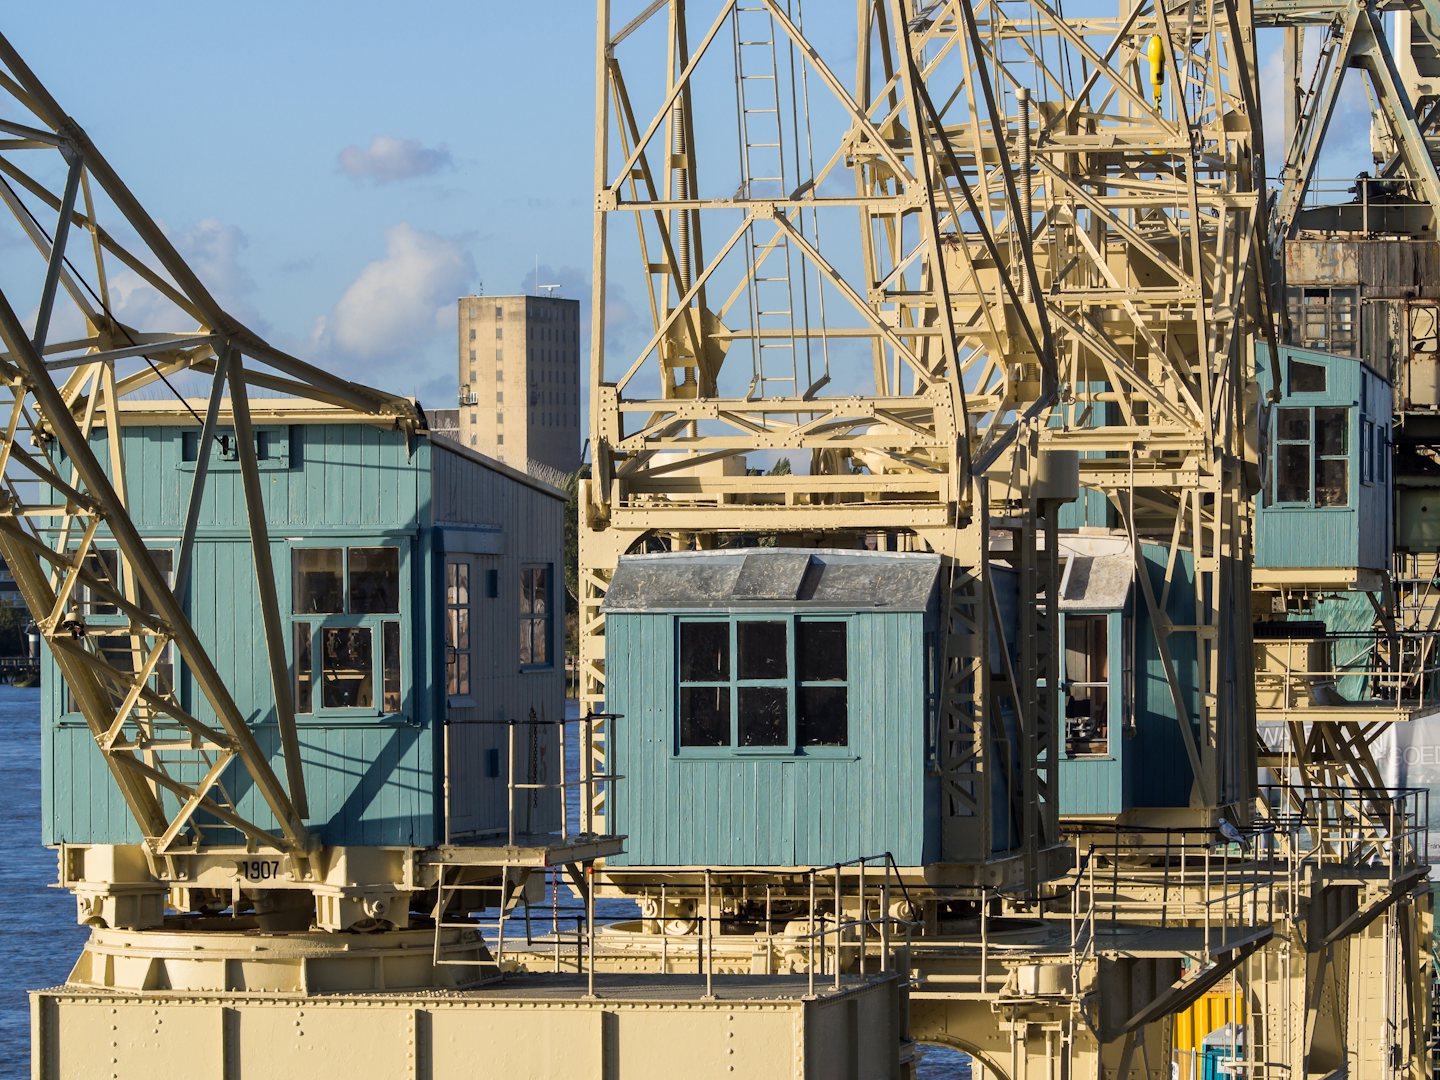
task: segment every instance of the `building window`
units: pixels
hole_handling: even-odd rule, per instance
[[[497,341],[503,340],[503,327],[497,326],[495,332],[495,337]]]
[[[1324,365],[1308,362],[1293,357],[1288,360],[1287,371],[1290,393],[1325,393],[1327,389],[1327,370]]]
[[[502,305],[497,304],[495,307],[495,319],[502,319],[504,314],[504,310]]]
[[[1274,503],[1281,505],[1324,507],[1344,507],[1349,501],[1349,455],[1348,438],[1351,409],[1343,406],[1309,407],[1286,406],[1275,409]]]
[[[468,340],[473,341],[477,340],[477,331],[472,326],[469,330]]]
[[[1067,756],[1108,754],[1109,684],[1109,651],[1108,616],[1104,614],[1067,614],[1064,619],[1064,669],[1065,747]]]
[[[117,548],[92,547],[84,559],[85,569],[102,588],[93,588],[80,579],[72,591],[72,603],[76,613],[84,623],[86,636],[95,642],[97,651],[104,660],[121,672],[138,673],[150,657],[143,642],[137,651],[131,632],[129,617],[107,598],[102,589],[124,597],[125,589],[121,576],[121,558]],[[179,695],[175,682],[173,644],[167,644],[157,661],[147,682],[148,690],[162,696]],[[167,585],[173,585],[173,551],[167,548],[148,548],[148,552]],[[137,583],[138,606],[148,614],[158,617],[157,604]],[[62,682],[62,712],[73,713],[81,711],[71,695],[68,683]],[[107,681],[103,684],[117,710],[122,702],[123,693],[120,687]],[[147,716],[153,713],[152,707],[142,700],[136,704],[137,716]]]
[[[468,697],[471,692],[470,595],[470,566],[467,561],[446,560],[446,609],[445,638],[446,652],[447,693],[451,697]]]
[[[679,621],[678,745],[680,750],[709,749],[803,752],[808,748],[841,747],[848,745],[848,675],[847,622],[835,619],[811,619],[789,617],[722,620],[686,619]]]
[[[316,683],[319,687],[319,710],[368,710],[390,715],[401,711],[402,698],[400,619],[382,617],[401,615],[400,548],[392,545],[358,545],[346,547],[306,547],[292,549],[292,615],[304,616],[293,621],[294,691],[296,713],[309,714],[316,710]]]
[[[1290,288],[1288,297],[1289,313],[1298,345],[1349,355],[1358,355],[1357,313],[1357,290],[1353,288],[1338,288],[1303,286]]]
[[[521,571],[520,610],[520,662],[522,666],[547,666],[551,664],[552,578],[550,566],[524,566]]]
[[[323,661],[321,673],[322,693],[322,707],[328,709],[373,708],[373,656],[371,630],[367,627],[327,627],[322,630]]]

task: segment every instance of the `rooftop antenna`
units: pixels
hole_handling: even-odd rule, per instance
[[[547,298],[553,298],[555,292],[563,287],[559,284],[541,284],[540,281],[538,255],[537,253],[535,264],[534,285],[535,295],[539,296],[543,289]]]

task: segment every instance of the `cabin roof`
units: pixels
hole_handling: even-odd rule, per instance
[[[1129,597],[1135,573],[1133,549],[1127,537],[1113,535],[1079,535],[1065,534],[1060,537],[1058,551],[1063,564],[1059,600],[1061,610],[1119,610],[1124,608]]]
[[[252,423],[258,427],[280,424],[293,425],[366,425],[384,430],[395,429],[398,418],[389,415],[367,414],[333,404],[295,397],[254,396],[249,401]],[[199,427],[209,403],[203,398],[170,398],[166,399],[126,399],[121,402],[120,414],[123,427]],[[415,434],[454,454],[557,499],[564,500],[569,497],[560,487],[477,451],[431,429],[421,428]],[[216,420],[223,427],[235,423],[229,396],[222,399]],[[103,416],[103,406],[96,411]]]
[[[757,548],[622,556],[601,609],[609,613],[788,607],[869,611],[926,611],[931,606],[941,559],[935,554]]]

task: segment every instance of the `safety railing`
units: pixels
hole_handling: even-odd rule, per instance
[[[1209,956],[1233,946],[1241,935],[1271,925],[1276,911],[1276,881],[1283,881],[1284,864],[1270,858],[1261,850],[1265,828],[1213,830],[1116,828],[1108,830],[1086,827],[1087,849],[1082,856],[1077,845],[1077,866],[1088,867],[1070,902],[1076,960],[1090,959],[1097,948],[1117,947],[1122,929],[1129,936],[1140,930],[1175,933],[1156,937],[1155,945],[1168,940],[1178,951],[1200,950]]]
[[[1257,639],[1254,644],[1256,707],[1260,720],[1319,719],[1324,709],[1363,710],[1368,718],[1383,719],[1388,713],[1396,718],[1437,705],[1435,685],[1440,668],[1440,651],[1433,647],[1433,634],[1407,631],[1386,634],[1375,630],[1310,637]]]
[[[860,978],[892,971],[913,941],[914,921],[894,912],[915,910],[893,857],[886,853],[813,868],[791,870],[762,868],[706,868],[661,875],[649,880],[627,875],[627,888],[645,896],[652,909],[650,917],[626,910],[605,912],[597,905],[594,878],[587,867],[583,888],[568,887],[557,871],[547,880],[548,920],[544,902],[532,907],[541,913],[541,931],[537,933],[531,904],[519,917],[487,924],[487,945],[498,960],[522,953],[531,967],[548,959],[553,971],[585,974],[588,994],[594,994],[598,952],[602,960],[640,942],[661,973],[702,975],[705,997],[713,997],[715,976],[747,970],[757,951],[805,978],[808,996],[825,983],[839,991],[846,973]],[[655,932],[628,936],[626,928],[655,922]],[[804,910],[802,918],[791,918],[797,907]]]
[[[1394,879],[1429,862],[1429,790],[1416,787],[1375,788],[1299,787],[1284,785],[1263,785],[1260,790],[1261,802],[1269,811],[1271,842],[1290,865],[1290,877],[1296,881],[1309,867],[1384,870]]]
[[[448,730],[454,727],[493,727],[506,729],[506,835],[508,845],[514,847],[521,835],[517,829],[517,799],[529,797],[526,793],[553,791],[558,793],[559,835],[562,841],[569,841],[577,835],[589,836],[583,829],[576,833],[570,826],[570,794],[578,789],[584,806],[593,805],[597,786],[624,779],[616,773],[597,773],[586,766],[592,759],[595,743],[595,727],[599,722],[613,723],[623,718],[618,714],[589,714],[576,718],[552,720],[538,718],[499,720],[470,719],[447,721],[447,760],[449,756]],[[527,768],[521,776],[518,757],[520,732],[527,729],[530,734],[554,728],[558,745],[559,779],[551,781],[542,779]],[[572,723],[580,728],[580,763],[577,776],[570,772],[567,732]]]

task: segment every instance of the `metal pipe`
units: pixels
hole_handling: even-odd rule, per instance
[[[559,751],[561,778],[560,788],[561,834],[562,840],[569,840],[568,817],[568,788],[569,784],[566,739],[566,734],[567,721],[562,720],[559,726]]]
[[[1023,86],[1016,89],[1018,108],[1017,161],[1020,183],[1020,220],[1017,225],[1028,235],[1032,227],[1032,207],[1033,193],[1031,171],[1030,102],[1030,90]],[[1021,299],[1028,303],[1034,300],[1029,273],[1021,273]]]
[[[515,760],[516,752],[515,739],[516,723],[512,719],[508,724],[507,799],[507,811],[508,843],[510,847],[515,847],[515,809],[514,805],[515,787]]]
[[[595,879],[593,866],[586,866],[586,938],[587,996],[594,998],[595,948]]]
[[[809,898],[808,911],[809,931],[807,936],[809,957],[808,968],[808,996],[813,997],[815,993],[816,960],[815,941],[816,880],[815,872],[812,868],[809,872]]]
[[[703,940],[704,954],[705,996],[706,1000],[713,1000],[713,989],[712,985],[713,969],[713,945],[711,919],[712,892],[711,887],[711,870],[707,867],[704,874],[705,905],[704,918],[704,936]]]

